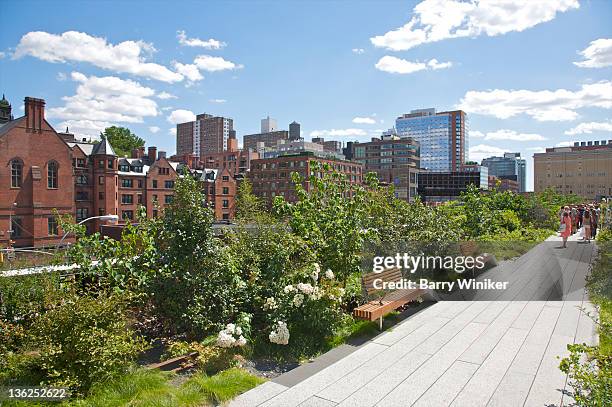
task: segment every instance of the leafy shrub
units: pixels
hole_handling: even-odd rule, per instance
[[[139,353],[145,349],[145,343],[140,339],[136,338],[128,326],[125,315],[125,299],[117,295],[111,295],[101,292],[96,297],[69,295],[54,307],[34,321],[28,333],[27,347],[21,352],[28,351],[35,356],[33,363],[36,371],[40,372],[42,384],[68,387],[80,393],[86,392],[93,383],[110,379],[125,372]]]
[[[222,348],[214,345],[214,341],[206,340],[201,342],[195,342],[175,341],[170,343],[162,359],[169,359],[195,352],[199,353],[196,359],[198,369],[208,374],[214,374],[223,370],[239,365],[239,359],[235,348]]]
[[[573,389],[573,397],[578,405],[591,407],[606,406],[612,405],[612,355],[605,355],[601,353],[598,347],[590,346],[583,344],[571,344],[567,346],[571,354],[560,362],[560,369],[569,375],[569,383]]]
[[[55,302],[63,295],[63,291],[60,286],[59,277],[57,273],[43,273],[29,275],[6,277],[0,277],[0,320],[19,325],[26,326],[41,313],[51,304]]]

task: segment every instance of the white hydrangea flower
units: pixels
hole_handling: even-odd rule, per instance
[[[225,331],[227,330],[223,330],[219,332],[216,343],[218,347],[227,348],[234,346],[235,341],[232,335],[227,332]]]
[[[323,292],[319,287],[315,287],[313,291],[309,296],[310,299],[313,300],[317,300],[321,298],[323,294]]]
[[[318,263],[313,263],[314,269],[311,274],[311,278],[313,279],[315,283],[319,280],[318,279],[320,272],[320,267]]]
[[[239,326],[237,326],[235,330],[235,334],[240,336],[241,334],[242,336],[242,328]]]
[[[267,297],[265,304],[264,302],[263,309],[266,310],[273,310],[277,308],[278,306],[275,299],[273,297],[269,297],[268,299]]]
[[[237,340],[235,340],[234,346],[238,347],[242,347],[242,346],[246,345],[247,341],[245,337],[241,335],[240,336]]]
[[[334,274],[332,270],[331,269],[327,269],[325,273],[325,277],[330,280],[334,279]]]
[[[285,294],[293,292],[296,289],[292,286],[294,285],[287,285],[283,290]]]
[[[303,303],[304,299],[304,295],[299,293],[295,295],[293,301],[293,305],[296,307],[300,307]]]
[[[297,289],[303,293],[307,295],[311,294],[314,292],[314,288],[311,284],[305,283],[301,283],[297,284]]]
[[[277,324],[276,329],[272,331],[269,335],[269,339],[271,343],[274,343],[282,345],[287,345],[290,337],[289,331],[285,322],[279,321]]]
[[[226,331],[230,334],[234,334],[235,332],[235,324],[234,324],[231,323],[226,325]]]

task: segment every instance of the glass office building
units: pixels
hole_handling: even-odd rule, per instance
[[[421,168],[430,171],[460,171],[468,156],[468,131],[467,116],[464,111],[437,112],[434,108],[414,110],[397,118],[395,124],[397,134],[403,138],[410,137],[420,143],[421,163]]]

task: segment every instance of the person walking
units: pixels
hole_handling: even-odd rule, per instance
[[[590,209],[591,213],[591,239],[595,239],[598,226],[598,221],[599,221],[596,209],[593,207]]]
[[[577,216],[578,212],[576,206],[572,206],[570,212],[570,218],[572,226],[571,230],[571,234],[573,234],[577,232]]]
[[[566,248],[566,244],[569,236],[571,235],[572,231],[572,223],[570,213],[566,211],[566,212],[563,213],[563,218],[560,227],[560,235],[563,240],[563,244],[562,248]]]
[[[590,210],[586,210],[584,213],[583,226],[583,239],[581,240],[585,240],[590,243],[591,237],[591,221],[592,219]]]

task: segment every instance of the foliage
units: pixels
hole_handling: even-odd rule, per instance
[[[262,202],[252,193],[252,185],[248,178],[244,178],[240,183],[238,187],[236,199],[236,219],[243,222],[253,221],[262,215],[264,207]]]
[[[588,346],[584,344],[571,344],[567,346],[571,354],[560,362],[560,369],[569,375],[569,383],[573,389],[572,395],[578,406],[593,407],[612,405],[612,355],[605,355],[595,346]]]
[[[196,374],[179,386],[171,384],[174,376],[170,373],[153,370],[138,369],[115,380],[97,385],[93,388],[92,393],[89,397],[68,404],[72,407],[93,407],[152,406],[183,407],[200,405],[217,404],[231,399],[244,392],[245,392],[265,381],[241,369],[231,369],[214,376],[207,376],[203,374]]]
[[[286,218],[293,233],[302,238],[317,257],[317,261],[323,269],[333,269],[341,283],[345,282],[351,274],[359,272],[360,259],[359,254],[367,232],[365,228],[365,218],[367,213],[365,205],[367,194],[363,186],[350,183],[345,175],[333,170],[330,165],[311,161],[311,173],[308,179],[309,189],[305,187],[304,180],[295,172],[291,174],[296,190],[298,201],[294,203],[288,203],[280,196],[275,197],[273,205],[274,211],[282,217]],[[366,180],[366,184],[375,178],[370,175]]]
[[[102,136],[106,137],[116,153],[119,157],[130,156],[133,149],[144,146],[145,140],[132,133],[128,128],[115,126],[107,127],[101,135]]]
[[[17,360],[18,364],[13,366],[16,371],[12,378],[19,377],[19,370],[31,370],[30,378],[39,376],[41,384],[62,387],[68,387],[80,393],[85,393],[93,383],[110,379],[125,372],[139,353],[145,349],[145,343],[136,337],[129,328],[125,314],[126,299],[122,296],[100,292],[96,296],[80,295],[70,293],[33,322],[19,351],[24,358]]]
[[[241,280],[229,250],[214,237],[212,229],[213,216],[211,210],[203,205],[205,200],[197,181],[190,176],[183,176],[176,181],[173,203],[164,210],[163,225],[156,243],[161,254],[158,270],[149,288],[157,313],[166,319],[175,330],[192,334],[201,334],[217,331],[238,313],[245,296],[246,284]]]
[[[214,374],[232,367],[238,366],[240,360],[237,356],[236,348],[222,348],[214,345],[214,341],[209,340],[205,340],[200,342],[195,341],[191,342],[181,341],[174,341],[169,343],[166,352],[163,356],[164,360],[189,354],[197,351],[198,355],[196,358],[197,368],[207,374]]]

